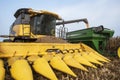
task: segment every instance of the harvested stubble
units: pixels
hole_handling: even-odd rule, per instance
[[[115,53],[113,54],[117,53],[117,50],[120,45],[120,37],[116,36],[118,37],[113,37],[109,39],[106,47],[106,51],[109,51],[107,52],[112,54]]]

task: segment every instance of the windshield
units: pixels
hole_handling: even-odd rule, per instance
[[[50,15],[39,15],[32,17],[30,21],[31,29],[32,33],[34,34],[47,35],[54,35],[55,33],[55,32],[56,18]]]

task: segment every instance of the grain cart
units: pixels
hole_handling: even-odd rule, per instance
[[[73,31],[67,33],[67,37],[66,38],[69,42],[73,43],[77,43],[82,42],[88,45],[100,53],[103,53],[105,50],[107,43],[110,37],[111,38],[113,36],[114,32],[113,30],[106,28],[105,28],[101,25],[97,27],[92,27],[84,29]]]
[[[13,23],[10,28],[10,34],[8,35],[1,35],[1,37],[6,38],[8,38],[3,40],[3,42],[0,42],[0,80],[4,80],[5,78],[5,74],[9,71],[11,75],[12,78],[16,80],[33,80],[33,70],[39,74],[51,80],[58,80],[53,70],[57,70],[70,75],[74,77],[78,76],[71,70],[71,66],[72,67],[88,72],[88,69],[83,65],[85,65],[92,68],[96,68],[98,67],[94,64],[103,65],[103,62],[109,62],[110,60],[101,55],[97,52],[88,46],[82,43],[74,43],[76,44],[69,43],[64,40],[55,37],[55,26],[60,24],[55,21],[63,20],[55,13],[43,10],[36,10],[29,8],[21,8],[23,9],[18,9],[14,15],[16,19]]]

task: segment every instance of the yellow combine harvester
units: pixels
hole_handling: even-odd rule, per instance
[[[23,8],[18,10],[17,11],[14,16],[15,16],[16,20],[15,21],[12,25],[10,29],[10,35],[6,36],[7,35],[1,35],[1,37],[9,37],[9,39],[6,39],[2,41],[4,42],[0,42],[0,80],[4,80],[5,78],[5,68],[7,66],[9,66],[10,73],[13,79],[14,78],[16,80],[33,80],[33,74],[31,68],[32,66],[32,69],[41,75],[51,80],[58,80],[55,73],[54,73],[53,69],[55,69],[62,72],[74,76],[72,77],[77,77],[77,75],[69,68],[72,67],[77,68],[81,70],[86,71],[88,72],[87,68],[82,65],[84,65],[88,66],[92,68],[96,68],[98,67],[94,64],[103,65],[103,62],[109,62],[110,60],[101,55],[97,52],[88,46],[82,43],[76,44],[67,43],[67,42],[61,39],[55,37],[55,26],[60,24],[61,23],[56,23],[56,20],[63,20],[56,14],[48,11],[40,10],[39,11],[27,8]],[[78,21],[84,21],[87,25],[88,26],[86,19],[82,19]],[[5,66],[4,65],[6,63],[8,64]],[[63,24],[64,26],[64,21]]]

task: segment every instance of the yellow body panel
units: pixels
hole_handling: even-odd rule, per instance
[[[25,60],[16,60],[12,65],[10,69],[11,74],[14,79],[17,80],[33,80],[32,70],[31,69],[27,61]]]
[[[43,58],[39,58],[36,60],[35,61],[33,65],[34,70],[38,73],[46,77],[51,80],[58,80],[55,74],[50,66],[47,61],[48,60],[46,60]]]
[[[81,55],[78,53],[74,53],[76,54],[72,57],[81,64],[91,67],[96,68],[98,67],[95,66],[86,59]]]
[[[89,57],[89,53],[83,52],[81,52],[81,55],[90,62],[101,65],[103,65],[103,64],[94,58],[90,56]]]
[[[62,19],[59,15],[53,12],[50,12],[46,10],[35,10],[30,8],[29,11],[29,12],[31,15],[32,16],[36,15],[37,14],[44,14],[51,15],[55,17],[60,20]]]
[[[50,62],[51,66],[55,69],[63,72],[71,75],[75,77],[77,77],[75,73],[70,69],[60,57],[56,56],[54,57],[50,60]]]
[[[65,54],[65,57],[63,59],[66,64],[72,67],[80,69],[84,71],[88,71],[85,67],[80,64],[79,65],[79,61],[78,63],[74,58],[73,60],[73,55],[69,53]]]
[[[15,33],[14,37],[15,36],[30,36],[30,25],[20,24],[19,25],[15,25],[13,28],[13,30]],[[13,35],[13,34],[12,33],[12,35]]]
[[[5,76],[5,71],[3,62],[0,58],[0,80],[4,80]]]
[[[25,56],[34,55],[44,55],[45,53],[44,52],[48,49],[58,49],[62,50],[66,49],[70,50],[68,49],[74,49],[78,48],[79,49],[80,48],[80,44],[65,44],[51,43],[14,43],[10,42],[12,43],[0,43],[0,57],[3,57],[1,58],[6,57],[19,56],[23,56],[27,55]]]

